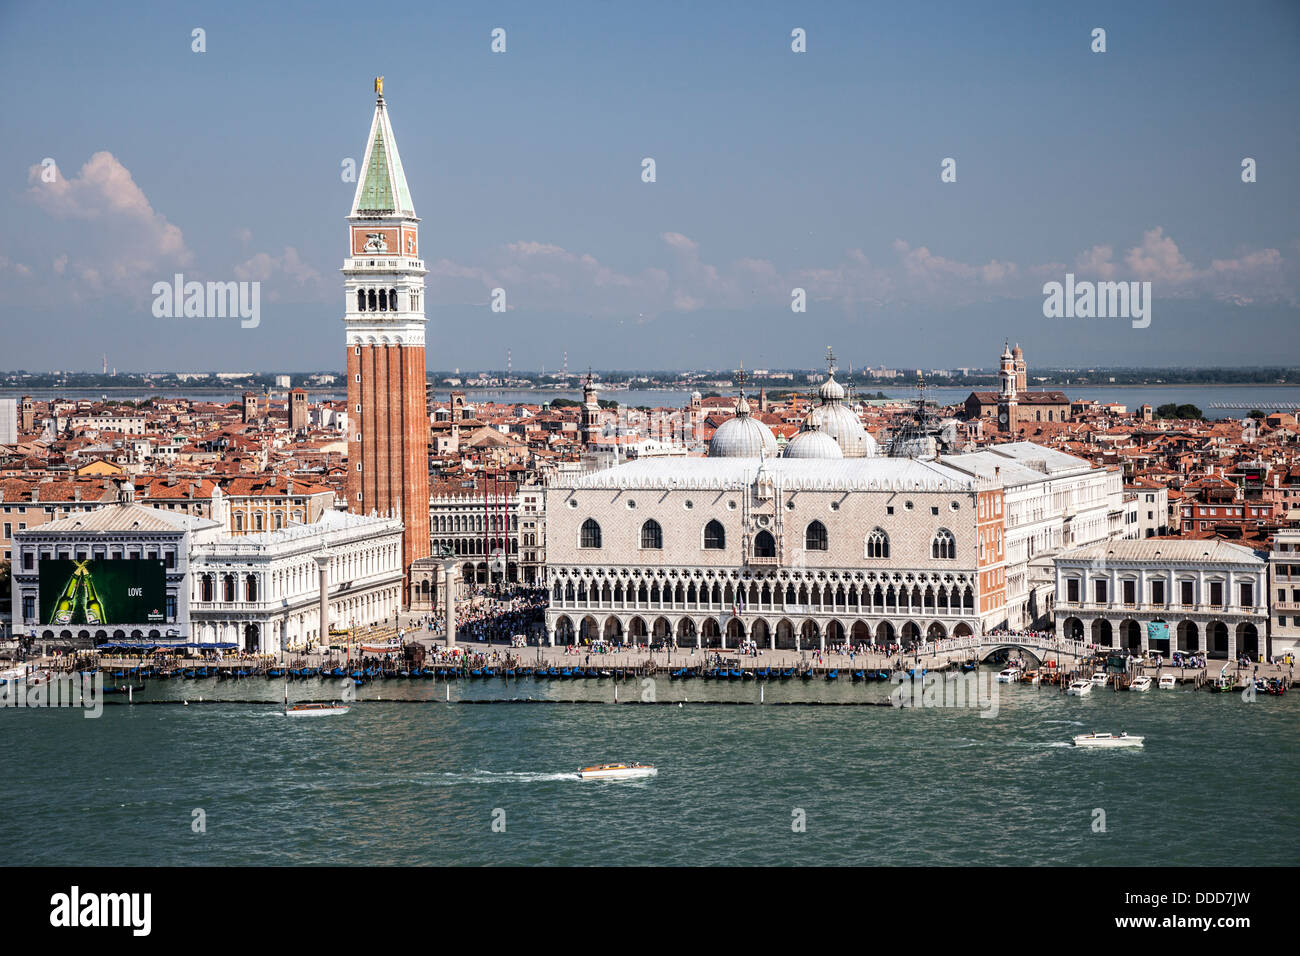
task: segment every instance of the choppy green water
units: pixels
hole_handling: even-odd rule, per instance
[[[157,683],[137,699],[260,696],[261,705],[108,706],[100,719],[86,720],[79,711],[0,710],[0,834],[9,864],[779,864],[1061,864],[1066,865],[1295,864],[1300,828],[1292,801],[1300,774],[1300,693],[1256,702],[1183,690],[1064,697],[1057,690],[1002,686],[996,719],[981,719],[978,710],[779,706],[793,698],[834,701],[884,699],[888,686],[772,683],[763,706],[708,706],[701,698],[758,702],[758,685],[656,684],[659,701],[696,700],[686,704],[445,705],[443,683],[388,682],[360,690],[363,701],[342,717],[289,721],[275,710],[282,686],[269,681]],[[581,697],[612,702],[610,681],[552,684],[527,681],[453,684],[452,697]],[[659,777],[641,781],[583,782],[573,772],[584,763],[631,758],[659,766]],[[1067,744],[1072,735],[1090,730],[1126,731],[1148,737],[1144,751],[1081,751]],[[314,684],[294,684],[294,695],[321,698],[334,694]],[[380,694],[432,701],[418,704],[364,700]],[[635,682],[619,686],[624,702],[641,694]],[[196,808],[205,815],[206,833],[193,831]],[[1097,809],[1104,811],[1106,831],[1094,832]],[[807,832],[791,829],[801,809]]]

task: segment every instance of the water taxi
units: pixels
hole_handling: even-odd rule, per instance
[[[1125,732],[1118,735],[1108,733],[1091,733],[1076,736],[1072,738],[1073,744],[1082,747],[1142,747],[1145,738],[1141,736],[1131,736]]]
[[[1175,689],[1177,685],[1177,680],[1173,674],[1164,674],[1159,679],[1158,688],[1162,690],[1169,689]]]
[[[1095,686],[1105,686],[1108,681],[1108,675],[1103,671],[1095,672],[1091,677],[1091,683]]]
[[[1020,680],[1020,672],[1019,668],[1011,667],[998,672],[996,679],[998,683],[1014,683]]]
[[[287,706],[284,711],[285,717],[314,717],[346,714],[351,709],[348,705],[340,703],[304,703]]]
[[[1082,696],[1090,693],[1094,685],[1088,681],[1080,680],[1075,680],[1070,683],[1067,690],[1067,695],[1074,696]]]
[[[646,777],[657,775],[657,769],[651,765],[616,763],[608,763],[581,768],[578,773],[582,779],[620,779]]]
[[[1151,687],[1153,682],[1151,677],[1146,675],[1139,675],[1133,679],[1128,689],[1134,691],[1148,691]]]
[[[1225,693],[1230,692],[1235,689],[1235,677],[1226,674],[1228,664],[1225,664],[1217,677],[1212,680],[1209,684],[1209,691],[1216,693]]]

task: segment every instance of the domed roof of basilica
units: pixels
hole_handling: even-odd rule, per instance
[[[840,459],[844,457],[844,453],[836,440],[817,425],[813,424],[796,434],[785,446],[782,456],[786,458],[815,459]]]
[[[844,458],[870,457],[878,454],[876,441],[866,430],[854,410],[844,403],[847,393],[846,389],[835,380],[833,370],[818,391],[822,403],[809,412],[803,424],[803,430],[817,429],[837,442]]]
[[[844,387],[837,382],[832,375],[819,388],[818,393],[820,398],[823,403],[834,401],[842,401],[847,397],[847,393]]]
[[[777,455],[777,441],[770,427],[750,416],[748,405],[742,393],[737,403],[735,416],[719,425],[709,443],[708,457],[736,457],[755,458]]]

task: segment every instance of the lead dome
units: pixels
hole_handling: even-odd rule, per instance
[[[757,458],[777,455],[777,444],[774,434],[767,425],[751,417],[748,405],[742,393],[738,399],[735,416],[719,425],[709,443],[708,457],[736,457]]]

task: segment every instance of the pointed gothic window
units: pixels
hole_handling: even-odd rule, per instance
[[[755,557],[764,558],[774,558],[776,555],[775,543],[773,535],[769,532],[765,530],[759,532],[756,536],[754,542],[754,553]]]
[[[584,548],[601,548],[601,529],[599,524],[592,518],[588,518],[582,523],[580,534],[580,546]]]
[[[725,549],[725,531],[721,523],[716,520],[712,520],[707,523],[704,530],[703,547],[706,549]]]
[[[932,559],[952,559],[956,557],[955,539],[951,532],[946,529],[939,529],[932,540]]]
[[[866,558],[889,558],[889,537],[883,529],[875,528],[867,538],[866,547]]]

